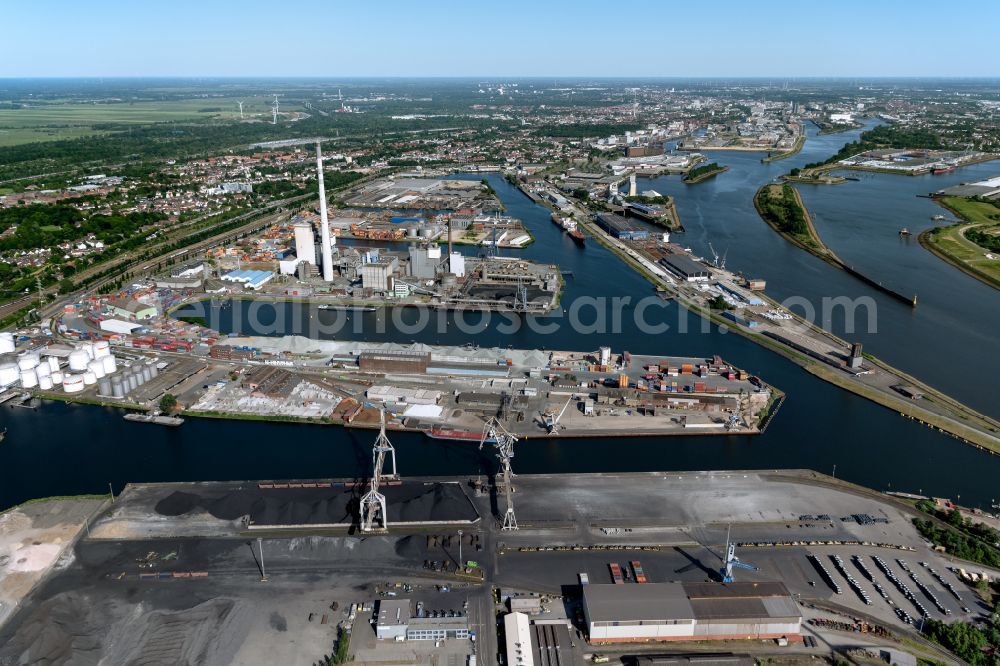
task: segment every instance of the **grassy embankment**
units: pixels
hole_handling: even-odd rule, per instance
[[[936,200],[939,204],[951,211],[965,222],[948,226],[931,228],[921,233],[918,239],[923,247],[967,274],[995,288],[1000,289],[1000,208],[994,203],[954,197],[944,197]],[[969,239],[970,231],[979,241],[995,246],[988,249]],[[998,258],[992,259],[986,258],[988,253]]]
[[[683,181],[686,184],[695,184],[716,176],[729,170],[729,166],[722,166],[715,162],[696,167],[692,169],[684,176]]]

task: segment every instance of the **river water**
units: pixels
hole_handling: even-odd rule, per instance
[[[569,312],[584,299],[599,296],[609,300],[581,310],[578,319],[587,325],[602,311],[612,327],[615,308],[622,313],[619,329],[595,334],[570,325],[571,313],[543,320],[557,331],[541,334],[524,325],[511,333],[508,318],[494,316],[481,332],[463,333],[451,314],[443,326],[418,326],[421,314],[411,309],[374,313],[308,313],[295,304],[255,305],[239,303],[216,310],[216,323],[223,332],[263,333],[306,332],[315,336],[392,341],[591,350],[606,343],[616,350],[669,355],[720,355],[785,390],[789,397],[766,433],[756,437],[671,437],[628,439],[533,439],[517,444],[514,469],[521,473],[668,470],[812,468],[879,489],[912,491],[952,497],[972,506],[986,506],[999,496],[1000,460],[815,378],[792,363],[736,335],[720,331],[673,304],[645,310],[645,321],[670,324],[666,332],[646,333],[635,322],[635,303],[652,293],[649,283],[592,240],[581,250],[548,220],[550,215],[496,175],[488,177],[510,214],[523,220],[537,241],[516,255],[560,265],[568,275],[562,304]],[[842,257],[904,292],[918,291],[921,305],[913,312],[785,242],[758,219],[750,201],[758,186],[795,166],[825,158],[858,132],[818,137],[814,130],[801,155],[766,166],[755,154],[715,153],[710,157],[732,169],[700,185],[684,186],[676,175],[639,183],[640,188],[675,194],[686,233],[676,239],[707,257],[709,240],[720,254],[727,250],[728,266],[768,280],[768,292],[781,300],[796,295],[818,303],[824,295],[872,296],[878,304],[878,333],[850,335],[890,362],[992,414],[998,410],[989,395],[992,373],[978,371],[999,361],[985,358],[959,372],[953,368],[991,347],[976,337],[990,328],[990,320],[947,294],[970,289],[970,298],[995,303],[996,295],[974,292],[977,284],[912,243],[898,243],[898,227],[907,226],[915,233],[929,223],[935,206],[912,195],[988,173],[986,166],[931,178],[876,177],[838,186],[802,188],[822,235]],[[117,410],[49,402],[36,411],[2,406],[0,417],[9,430],[0,448],[0,508],[36,496],[99,491],[131,481],[328,477],[363,475],[370,467],[371,433],[326,426],[190,419],[179,429],[124,422]],[[495,458],[473,446],[429,440],[418,434],[393,434],[402,474],[467,474],[495,470]],[[941,341],[962,340],[942,363],[931,363]],[[352,318],[335,332],[331,323],[337,316]],[[463,321],[476,325],[481,315],[467,315]],[[843,321],[834,318],[832,328],[840,334]]]

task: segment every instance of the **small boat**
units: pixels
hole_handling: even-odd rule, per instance
[[[899,234],[901,236],[907,236],[911,235],[911,232],[907,229],[909,228],[903,227],[905,228],[900,229]]]
[[[0,442],[4,441],[7,431],[5,427],[0,433]]]
[[[586,238],[579,230],[574,229],[567,234],[578,244],[582,246],[585,244]]]
[[[930,218],[934,221],[942,221],[946,219],[946,217],[942,214],[936,214]]]

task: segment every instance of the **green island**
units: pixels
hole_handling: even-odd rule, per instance
[[[768,184],[758,190],[754,198],[754,205],[762,219],[790,242],[825,260],[835,259],[835,255],[822,243],[802,202],[799,193],[789,184]]]
[[[1000,206],[995,202],[955,197],[943,197],[935,200],[964,221],[956,224],[931,228],[921,233],[918,238],[921,245],[935,255],[971,276],[995,288],[1000,289]]]
[[[687,184],[695,184],[703,181],[729,170],[729,166],[721,166],[715,162],[692,168],[683,178],[683,182]]]

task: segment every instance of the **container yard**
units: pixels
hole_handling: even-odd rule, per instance
[[[780,403],[780,392],[719,357],[640,356],[606,347],[590,352],[438,346],[318,340],[302,337],[223,337],[202,326],[156,315],[128,334],[101,329],[109,303],[96,300],[74,307],[58,321],[57,334],[2,340],[8,352],[0,357],[0,385],[44,396],[84,400],[151,410],[166,393],[175,397],[185,414],[266,418],[370,426],[383,409],[392,428],[419,431],[439,439],[479,442],[486,422],[497,417],[518,437],[759,433]]]

